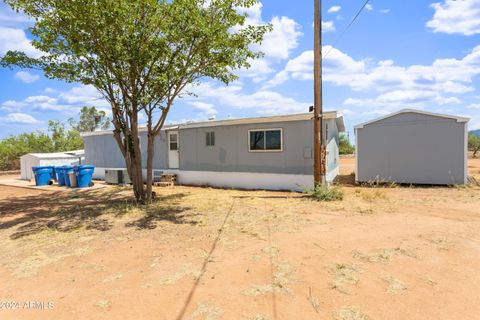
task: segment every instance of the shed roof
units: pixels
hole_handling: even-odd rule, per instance
[[[40,159],[75,159],[79,157],[84,155],[84,151],[83,149],[81,150],[75,150],[62,152],[50,153],[30,153],[23,156],[21,157],[27,157],[25,156],[34,157]]]
[[[311,120],[314,114],[310,113],[303,113],[301,114],[296,114],[282,115],[258,117],[244,118],[233,119],[215,120],[196,122],[189,122],[180,124],[164,126],[161,130],[185,129],[206,127],[223,126],[259,123],[270,123],[292,121]],[[323,119],[335,119],[340,132],[344,132],[345,130],[344,118],[342,113],[337,111],[327,111],[323,113]],[[106,130],[104,131],[99,131],[95,132],[83,133],[82,136],[91,136],[108,134],[112,134],[113,130]],[[146,127],[140,127],[139,132],[146,131]]]
[[[363,128],[364,126],[378,122],[385,119],[393,117],[400,114],[409,113],[414,113],[436,117],[455,120],[458,122],[468,122],[471,118],[458,116],[436,113],[413,109],[402,109],[402,110],[389,114],[385,116],[381,117],[362,123],[355,126],[355,129]]]
[[[78,158],[74,156],[69,154],[63,153],[30,153],[23,156],[21,157],[25,157],[28,156],[37,158],[42,159],[61,159]]]

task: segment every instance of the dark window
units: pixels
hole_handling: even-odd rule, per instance
[[[169,136],[170,142],[169,140],[170,150],[175,151],[173,150],[178,150],[178,134],[170,134]]]
[[[215,132],[206,132],[206,146],[214,146],[215,144]]]
[[[250,146],[249,144],[250,151],[282,151],[282,129],[273,129],[271,130],[257,130],[249,132]]]
[[[269,131],[266,131],[266,150],[281,150],[281,131],[279,130],[273,130]]]
[[[265,140],[264,135],[265,137],[265,132],[263,131],[251,131],[250,134],[250,150],[264,150],[265,148]]]

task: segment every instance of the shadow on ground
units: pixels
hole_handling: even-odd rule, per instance
[[[135,227],[139,229],[155,229],[159,221],[168,221],[175,224],[188,223],[195,223],[191,216],[185,213],[189,208],[180,205],[181,200],[186,194],[179,194],[159,196],[154,204],[147,206],[137,205],[132,197],[121,194],[107,193],[100,193],[95,191],[74,195],[67,195],[63,193],[42,193],[38,195],[0,199],[0,230],[13,229],[13,233],[9,235],[11,239],[18,239],[27,236],[36,234],[46,230],[61,232],[70,232],[82,228],[89,230],[107,231],[111,229],[116,218],[123,216],[131,210],[137,208],[143,215],[137,220],[127,223],[126,227]]]

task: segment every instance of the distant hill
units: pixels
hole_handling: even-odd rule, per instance
[[[469,134],[475,135],[476,136],[480,138],[480,129],[476,130],[474,130],[469,132]]]

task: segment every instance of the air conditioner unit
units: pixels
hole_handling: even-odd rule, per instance
[[[130,184],[131,182],[130,177],[129,179],[128,171],[125,169],[105,169],[105,182],[108,184]]]

